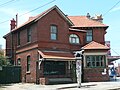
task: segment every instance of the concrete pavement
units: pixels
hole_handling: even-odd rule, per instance
[[[14,84],[4,85],[0,86],[0,90],[120,90],[120,81],[118,78],[117,81],[103,82],[96,82],[82,83],[82,87],[81,88],[77,88],[77,83],[68,84],[64,84],[52,85],[39,85],[26,83],[22,83]]]

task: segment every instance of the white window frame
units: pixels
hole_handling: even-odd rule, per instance
[[[51,25],[50,28],[51,38],[50,36],[51,40],[57,40],[57,32],[58,34],[57,26],[55,25]]]
[[[72,44],[80,44],[80,42],[79,37],[75,34],[70,34],[69,38],[69,42]]]
[[[91,42],[93,39],[93,30],[85,30],[87,31],[86,36],[86,42]]]

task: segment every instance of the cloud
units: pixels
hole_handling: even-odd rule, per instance
[[[118,11],[120,10],[120,6],[115,8],[114,8],[109,12],[113,12]]]

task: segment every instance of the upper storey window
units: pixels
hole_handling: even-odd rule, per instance
[[[80,42],[79,41],[79,37],[75,34],[71,34],[69,37],[69,42],[72,44],[79,44]]]
[[[86,42],[91,42],[93,39],[93,35],[92,30],[87,30],[86,38]]]
[[[27,31],[27,42],[31,42],[31,33],[32,35],[31,30],[32,32],[31,28],[28,28]]]
[[[52,40],[57,40],[57,36],[58,30],[56,25],[51,25],[50,27],[51,39]]]
[[[17,44],[19,47],[20,43],[20,32],[18,32],[17,35]]]

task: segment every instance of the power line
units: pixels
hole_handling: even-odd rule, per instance
[[[118,54],[114,49],[112,49],[114,53],[115,53],[120,56],[119,52]]]
[[[112,9],[120,3],[120,0],[118,2],[106,12],[102,15],[104,16],[109,13]]]
[[[0,7],[5,5],[14,1],[17,1],[15,0],[11,0],[9,1],[8,1],[2,4],[0,4]]]
[[[53,0],[45,4],[34,9],[21,15],[18,17],[21,17],[29,13],[34,11],[43,7],[56,1],[57,0]],[[8,22],[10,20],[6,20],[1,22],[0,23],[1,24]]]
[[[0,24],[2,24],[9,21],[10,20],[7,20],[0,22]]]
[[[23,14],[18,17],[20,17],[29,13],[34,11],[43,7],[56,1],[57,0],[53,0],[45,4],[34,9]]]
[[[14,1],[17,1],[15,0],[10,0],[2,4],[0,4],[0,8],[1,7],[5,5]],[[0,24],[4,23],[10,20],[6,20],[1,22],[0,23]]]

